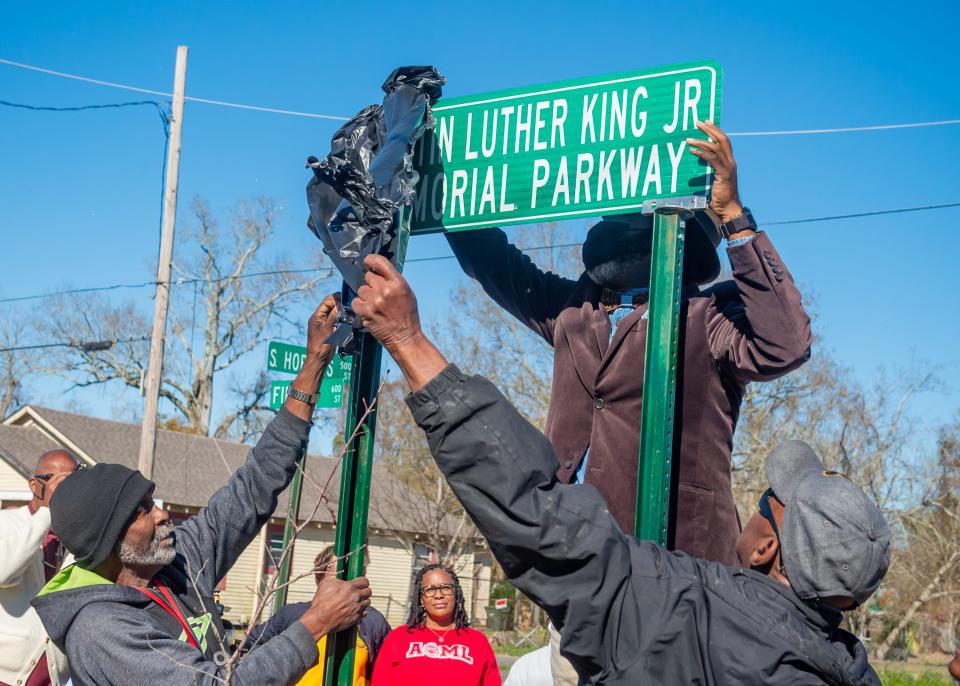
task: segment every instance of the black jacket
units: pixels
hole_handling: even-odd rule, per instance
[[[565,486],[555,477],[555,455],[545,436],[523,419],[491,383],[480,377],[467,377],[452,365],[407,400],[416,422],[426,433],[431,452],[455,492],[488,541],[512,583],[545,609],[562,634],[561,653],[571,660],[586,684],[735,684],[739,686],[791,684],[880,685],[860,641],[838,628],[840,613],[805,605],[791,590],[758,573],[697,559],[623,534],[600,495],[592,486]]]

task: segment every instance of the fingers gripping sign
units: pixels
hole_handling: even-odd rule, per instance
[[[334,293],[326,296],[311,316],[308,322],[308,336],[307,343],[308,353],[317,354],[328,363],[332,355],[332,346],[326,343],[327,339],[333,331],[339,314],[340,306],[340,293]]]
[[[387,258],[374,254],[364,258],[365,275],[364,282],[352,303],[353,310],[359,316],[363,326],[391,352],[417,343],[422,336],[416,298],[407,282]]]
[[[739,216],[743,211],[738,192],[737,167],[729,138],[719,127],[709,121],[697,122],[697,128],[710,137],[710,140],[688,138],[686,141],[692,154],[709,164],[714,170],[714,181],[712,185],[710,206],[725,222]]]

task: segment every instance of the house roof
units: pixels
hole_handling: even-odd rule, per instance
[[[28,427],[0,425],[0,457],[4,458],[13,468],[27,479],[32,474],[38,457],[46,451],[60,447],[58,443],[45,434]]]
[[[0,427],[0,455],[19,471],[30,470],[39,454],[52,448],[66,446],[90,463],[107,462],[137,468],[140,433],[140,425],[96,418],[34,405],[26,405],[6,419]],[[197,508],[205,506],[213,494],[226,483],[230,475],[243,463],[251,449],[250,445],[157,428],[153,481],[157,483],[155,495],[169,505]],[[323,498],[311,519],[319,523],[335,523],[340,486],[340,460],[308,454],[299,516],[308,517],[320,499],[321,491],[326,484]],[[397,501],[397,488],[402,488],[379,466],[374,466],[371,487],[371,499],[378,499],[377,507],[370,507],[368,525],[376,528],[421,534],[413,522],[404,522],[403,508],[391,504]],[[275,516],[284,517],[287,509],[286,491],[281,497]],[[417,494],[404,488],[407,497],[423,501]]]

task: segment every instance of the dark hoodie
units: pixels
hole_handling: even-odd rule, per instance
[[[804,604],[792,590],[761,574],[668,551],[622,533],[598,491],[591,486],[562,485],[555,476],[556,459],[550,444],[485,378],[465,376],[452,365],[407,400],[415,420],[425,432],[433,456],[464,507],[476,523],[512,583],[546,610],[562,634],[561,653],[573,663],[583,683],[604,685],[665,684],[767,686],[815,684],[880,686],[860,641],[838,628],[841,613]]]
[[[276,509],[278,497],[294,475],[296,460],[305,452],[310,425],[281,408],[245,462],[199,514],[176,526],[176,559],[153,579],[171,588],[200,645],[200,651],[190,645],[177,621],[135,588],[117,585],[89,570],[72,565],[55,576],[32,602],[53,642],[68,656],[74,686],[155,686],[179,684],[221,685],[226,675],[223,627],[211,599],[215,588]],[[238,662],[232,677],[233,686],[294,683],[319,659],[315,640],[303,624],[296,622]]]

